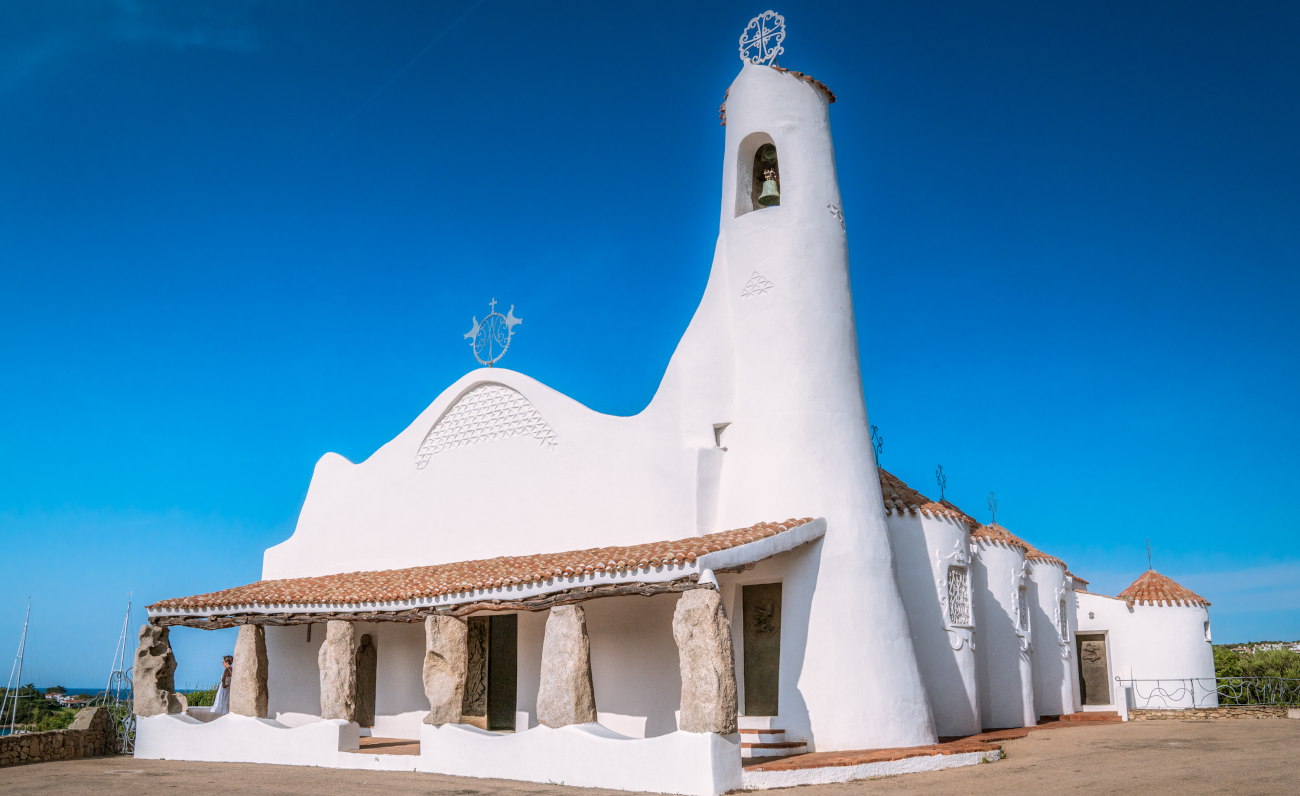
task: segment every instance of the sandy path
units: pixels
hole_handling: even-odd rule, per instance
[[[1285,718],[1207,722],[1157,721],[1044,731],[1006,744],[1007,759],[993,764],[861,782],[773,791],[798,796],[838,796],[887,793],[1034,794],[1068,791],[1155,794],[1179,793],[1300,794],[1300,721]],[[348,794],[371,788],[393,796],[436,794],[440,796],[491,796],[497,794],[569,794],[573,796],[612,796],[623,792],[409,773],[344,771],[314,768],[135,760],[130,758],[100,758],[0,769],[0,792],[25,794],[86,793],[131,794],[177,791],[299,795]]]

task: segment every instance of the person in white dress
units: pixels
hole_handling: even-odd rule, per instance
[[[211,713],[221,715],[229,713],[229,688],[231,683],[233,658],[230,654],[222,657],[223,671],[217,689]]]

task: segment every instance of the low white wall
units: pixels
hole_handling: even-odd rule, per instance
[[[422,726],[420,771],[462,776],[488,777],[583,787],[594,787],[697,796],[715,796],[741,786],[741,762],[738,736],[677,732],[649,739],[628,739],[596,723],[554,729],[542,726],[511,734],[496,734],[463,725]]]
[[[340,720],[322,720],[292,728],[275,721],[230,714],[205,722],[184,714],[164,714],[137,718],[134,756],[138,758],[222,762],[242,762],[293,765],[339,767],[339,755],[345,750],[359,748],[358,729],[355,724]]]

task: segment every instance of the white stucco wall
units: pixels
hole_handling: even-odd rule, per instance
[[[958,736],[978,733],[981,729],[974,640],[979,631],[972,622],[964,625],[950,624],[947,606],[947,579],[950,566],[966,567],[969,584],[971,563],[969,532],[965,523],[949,516],[891,513],[888,517],[888,526],[895,559],[895,567],[909,621],[910,631],[933,712],[938,736]]]
[[[1078,633],[1106,633],[1113,702],[1121,697],[1114,679],[1173,680],[1203,678],[1206,687],[1215,675],[1212,643],[1205,638],[1209,611],[1204,607],[1136,605],[1128,606],[1123,600],[1090,593],[1078,593]],[[1157,683],[1143,683],[1136,686],[1133,708],[1179,708],[1192,706],[1189,698],[1179,690],[1181,685],[1163,684],[1164,696],[1156,693]],[[1200,699],[1200,706],[1216,706],[1218,701],[1211,696]]]
[[[723,161],[720,232],[705,295],[649,407],[633,418],[597,414],[526,376],[499,368],[469,372],[441,394],[407,429],[359,465],[331,453],[319,460],[294,537],[266,551],[263,577],[280,578],[672,539],[794,517],[825,517],[827,532],[816,553],[787,563],[787,594],[807,606],[793,688],[809,742],[822,751],[933,743],[934,728],[892,562],[862,393],[847,250],[825,94],[795,76],[747,63],[729,89]],[[774,141],[780,161],[782,204],[737,216],[737,197],[758,139]],[[456,417],[488,381],[494,394],[515,396],[513,410],[472,416],[474,430],[436,451],[423,443],[442,417]],[[667,726],[662,713],[608,683],[611,720],[627,729],[643,713],[648,733]],[[463,474],[491,470],[497,477],[485,482]],[[729,424],[720,447],[713,433],[717,424]]]
[[[1032,624],[1028,635],[1019,630],[1017,620],[1018,587],[1027,577],[1024,552],[1018,548],[984,540],[976,540],[974,585],[977,634],[976,652],[982,725],[984,729],[1000,729],[1035,725],[1037,721],[1030,651],[1034,630]]]
[[[1068,590],[1065,569],[1061,565],[1041,560],[1030,560],[1030,602],[1034,640],[1031,651],[1036,712],[1039,716],[1060,715],[1075,712],[1076,702],[1072,669],[1076,668],[1073,629],[1074,615],[1072,603],[1072,593]]]

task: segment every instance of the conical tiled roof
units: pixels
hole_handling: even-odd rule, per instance
[[[1004,543],[1010,546],[1022,548],[1027,555],[1033,548],[1003,527],[995,523],[981,525],[973,529],[971,533],[972,538]]]
[[[878,468],[883,500],[887,511],[902,514],[921,512],[928,514],[942,514],[967,522],[972,525],[978,524],[954,506],[946,502],[934,502],[883,468]]]
[[[1148,570],[1117,596],[1131,605],[1140,604],[1162,606],[1193,606],[1208,607],[1211,602],[1183,587],[1171,579],[1153,570]]]
[[[1068,569],[1064,561],[1058,558],[1029,545],[1029,550],[1025,557],[1030,560],[1058,565],[1063,569]]]

